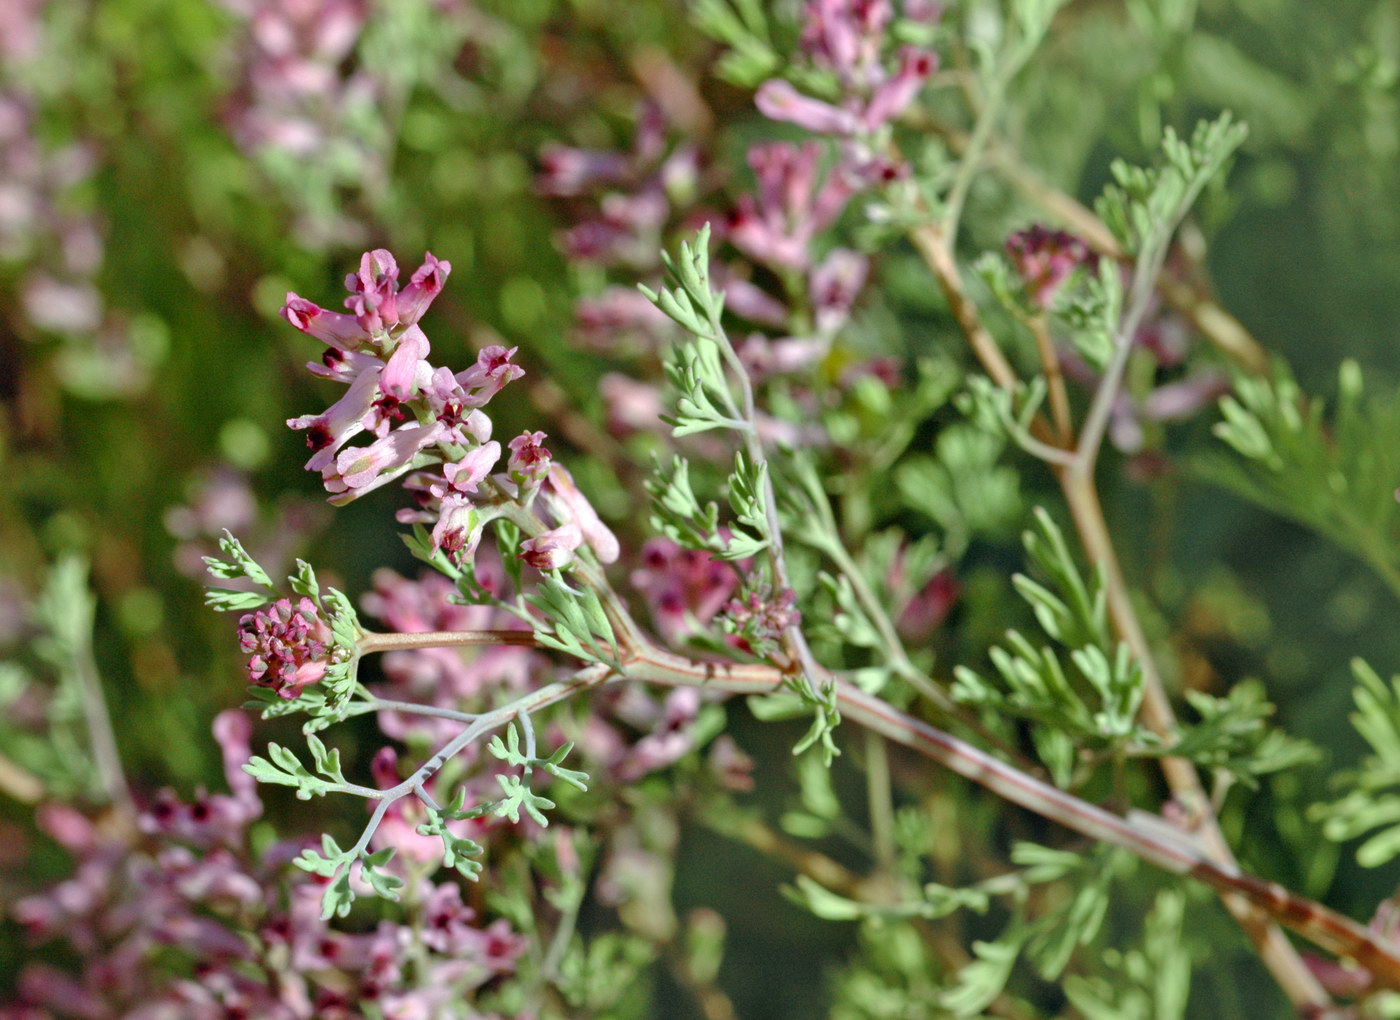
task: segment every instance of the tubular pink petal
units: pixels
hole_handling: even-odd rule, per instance
[[[854,133],[857,123],[855,116],[848,111],[801,94],[787,80],[771,79],[762,84],[755,95],[755,106],[770,120],[792,123],[818,134],[847,135]]]
[[[437,260],[431,253],[427,252],[422,266],[414,272],[409,284],[398,295],[398,319],[401,324],[413,325],[419,321],[437,295],[443,290],[446,279],[451,270],[451,262]]]
[[[576,522],[588,543],[592,547],[600,562],[606,564],[615,562],[620,554],[620,546],[615,536],[602,522],[589,502],[577,488],[568,469],[555,462],[550,469],[549,482],[554,498],[553,503],[561,520]]]
[[[380,388],[386,394],[402,402],[411,398],[414,393],[419,367],[430,352],[430,344],[424,333],[415,325],[405,331],[393,353],[385,364],[380,382]]]

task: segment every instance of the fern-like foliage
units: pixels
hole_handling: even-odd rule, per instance
[[[1357,861],[1368,868],[1383,865],[1400,855],[1400,677],[1393,677],[1388,686],[1371,666],[1359,659],[1352,661],[1357,684],[1353,696],[1357,708],[1349,719],[1373,751],[1358,769],[1338,774],[1333,781],[1342,794],[1334,802],[1313,806],[1312,817],[1322,820],[1326,837],[1338,841],[1346,841],[1371,833],[1356,851]]]
[[[1238,456],[1211,455],[1199,467],[1205,476],[1269,510],[1283,514],[1311,528],[1363,559],[1400,594],[1400,512],[1395,493],[1400,480],[1400,445],[1377,437],[1400,435],[1400,390],[1366,395],[1360,367],[1349,360],[1341,365],[1335,409],[1330,410],[1322,399],[1305,395],[1287,368],[1279,364],[1270,378],[1239,378],[1234,394],[1221,400],[1222,419],[1214,431]]]

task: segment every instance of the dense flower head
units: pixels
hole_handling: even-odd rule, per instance
[[[1006,250],[1016,270],[1024,281],[1033,301],[1042,308],[1049,308],[1058,290],[1074,269],[1083,266],[1092,268],[1096,263],[1096,257],[1082,240],[1064,231],[1053,231],[1037,223],[1029,228],[1011,235],[1006,242]]]
[[[295,699],[307,685],[316,683],[325,675],[329,662],[330,634],[315,605],[309,598],[303,596],[295,606],[285,597],[268,607],[243,616],[238,623],[240,648],[250,657],[247,668],[250,684],[272,688],[283,699]]]
[[[724,604],[723,613],[727,623],[751,653],[761,656],[766,655],[778,645],[783,631],[799,622],[802,614],[796,606],[796,595],[792,589],[787,588],[774,592],[767,588],[747,590]]]

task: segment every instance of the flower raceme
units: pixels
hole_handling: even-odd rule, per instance
[[[249,681],[256,686],[270,687],[281,697],[288,700],[296,699],[304,687],[322,680],[327,670],[330,641],[329,628],[320,618],[317,608],[310,598],[302,597],[294,608],[289,598],[282,598],[267,608],[244,616],[239,620],[239,638],[241,650],[250,656],[247,668]]]
[[[529,565],[548,570],[565,566],[585,541],[604,563],[617,559],[618,543],[543,443],[546,434],[529,430],[509,442],[509,458],[503,473],[494,473],[504,451],[483,408],[524,370],[512,362],[517,349],[494,345],[481,349],[475,364],[458,373],[430,363],[431,344],[418,323],[444,285],[452,266],[429,253],[401,290],[398,263],[387,250],[365,252],[358,271],[346,276],[346,313],[335,313],[290,292],[281,313],[294,327],[328,345],[320,361],[307,365],[313,373],[347,386],[346,393],[326,411],[287,420],[290,428],[306,432],[312,454],[305,467],[319,472],[333,504],[343,504],[400,477],[416,503],[397,514],[399,522],[430,527],[433,547],[461,566],[472,560],[484,529],[505,500],[538,504],[554,527],[524,542],[522,556]],[[363,434],[371,441],[363,445],[351,442]]]

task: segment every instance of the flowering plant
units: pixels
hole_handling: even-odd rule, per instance
[[[1056,0],[938,4],[917,0],[699,0],[687,14],[716,49],[674,61],[636,43],[630,66],[646,93],[619,149],[576,95],[592,42],[635,45],[588,4],[575,5],[588,31],[567,47],[545,15],[469,3],[225,2],[221,156],[245,168],[296,235],[269,241],[253,292],[285,321],[255,327],[321,348],[293,399],[329,405],[291,418],[269,398],[257,407],[303,439],[334,518],[289,501],[270,518],[245,482],[262,468],[249,407],[219,432],[230,463],[200,466],[201,488],[165,516],[181,570],[205,563],[223,651],[210,688],[226,792],[175,794],[122,765],[141,736],[104,692],[101,621],[80,558],[61,558],[9,628],[32,647],[0,673],[0,781],[76,866],[69,878],[23,885],[7,912],[34,953],[0,992],[0,1017],[616,1017],[685,1009],[718,1020],[767,1008],[741,993],[746,902],[722,915],[686,886],[709,839],[774,862],[789,905],[847,940],[807,989],[802,951],[786,946],[777,1015],[1173,1017],[1228,1014],[1241,987],[1279,1016],[1400,1016],[1400,946],[1392,898],[1333,895],[1338,843],[1359,838],[1358,864],[1383,867],[1399,853],[1400,686],[1356,659],[1353,722],[1371,757],[1317,784],[1327,733],[1299,724],[1288,685],[1245,679],[1208,645],[1221,632],[1241,641],[1266,613],[1234,577],[1189,583],[1147,502],[1202,478],[1318,532],[1400,592],[1398,398],[1366,393],[1361,367],[1345,362],[1330,411],[1218,304],[1204,281],[1206,241],[1228,218],[1223,192],[1287,120],[1236,65],[1232,80],[1265,140],[1224,111],[1177,131],[1174,53],[1223,53],[1186,15],[1129,4],[1153,60],[1136,165],[1036,128],[1067,87],[1061,47],[1092,46],[1097,18]],[[522,160],[474,154],[487,125],[532,123],[544,109],[560,122],[533,136],[529,243],[430,222],[461,172],[504,201],[527,191]],[[134,346],[121,384],[102,389],[72,366],[101,348],[105,306],[81,320],[25,265],[26,335],[59,331],[52,378],[83,399],[125,399],[148,384],[160,353]],[[259,240],[210,185],[192,185],[188,213],[202,225],[177,255],[193,289],[217,294],[239,270],[226,237]],[[81,232],[52,191],[71,180],[25,175],[28,219],[0,222],[32,247]],[[0,79],[14,93],[16,158],[41,151],[28,111],[49,89],[36,70]],[[355,245],[340,311],[285,287]],[[1047,182],[1061,159],[1093,165],[1103,185],[1092,209]],[[65,23],[34,2],[0,43],[30,52]],[[550,216],[564,261],[552,277],[525,253]],[[157,622],[136,637],[176,631],[129,592],[117,616]],[[439,157],[434,188],[413,188],[413,152]],[[92,543],[98,574],[122,577],[115,541]],[[494,290],[489,259],[515,244],[518,261]],[[240,711],[228,683],[235,648],[249,692]],[[355,535],[354,568],[334,555],[337,534]],[[744,879],[726,862],[709,892]],[[430,248],[410,273],[393,253]],[[392,511],[407,555],[386,538]]]

